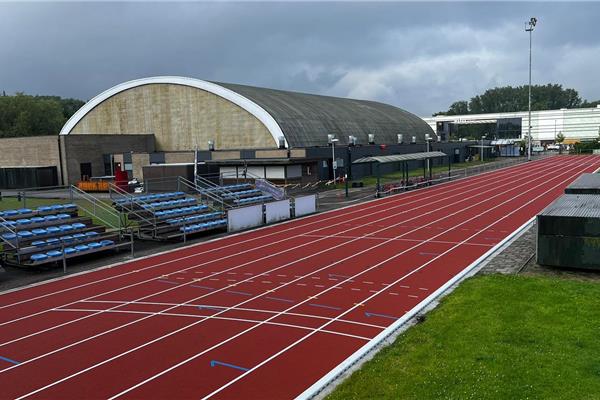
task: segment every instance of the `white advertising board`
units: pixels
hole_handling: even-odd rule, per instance
[[[316,195],[315,194],[311,195],[304,196],[296,197],[294,201],[295,203],[295,217],[298,217],[316,212]]]
[[[266,211],[266,222],[269,223],[285,220],[290,218],[290,200],[288,199],[279,201],[266,203],[265,205]]]
[[[242,230],[262,225],[263,223],[263,210],[262,205],[257,205],[234,209],[228,211],[228,230],[229,232]]]

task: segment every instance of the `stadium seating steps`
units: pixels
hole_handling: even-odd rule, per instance
[[[104,226],[95,225],[90,217],[81,217],[77,204],[55,204],[32,209],[26,208],[0,211],[0,236],[4,244],[3,248],[8,262],[28,266],[45,264],[60,261],[64,258],[68,258],[105,251],[117,247],[119,243],[119,234],[114,232],[108,232]]]

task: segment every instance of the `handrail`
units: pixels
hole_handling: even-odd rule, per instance
[[[117,229],[121,230],[122,224],[121,215],[115,211],[112,207],[110,207],[95,197],[84,191],[75,186],[71,185],[71,191],[76,194],[80,196],[85,200],[93,204],[93,211],[91,211],[79,204],[77,205],[89,214],[95,217],[106,225],[112,227],[113,229]],[[117,226],[107,221],[96,213],[96,208],[102,209],[106,214],[110,215],[115,218],[115,220],[119,221],[119,225]]]
[[[200,189],[192,182],[183,177],[179,176],[179,183],[182,184],[189,189],[196,192],[200,194],[201,200],[203,195],[209,199],[220,204],[221,206],[221,211],[223,211],[230,206],[224,201],[222,197],[217,196],[204,190]],[[206,202],[206,205],[214,211],[219,211],[219,210],[210,205],[209,202]]]
[[[0,239],[7,244],[13,249],[18,249],[18,238],[17,231],[12,229],[7,225],[5,223],[9,221],[7,220],[2,217],[0,217],[0,224],[3,227],[2,234],[0,234]],[[16,246],[12,243],[4,238],[3,235],[5,233],[11,233],[17,235],[17,241],[16,239],[17,244]]]
[[[228,196],[232,196],[238,198],[239,198],[239,196],[235,194],[237,193],[231,191],[225,187],[221,185],[218,185],[211,181],[201,176],[197,175],[196,176],[196,181],[200,180],[200,182],[204,183],[208,186],[210,186],[208,188],[203,190],[210,192],[211,194],[214,193],[223,193]],[[222,197],[224,196],[219,196]]]
[[[138,219],[143,221],[155,227],[156,227],[156,217],[151,220],[143,216],[136,211],[133,207],[134,203],[145,205],[150,204],[146,202],[138,199],[133,196],[127,192],[117,186],[113,184],[109,183],[109,191],[112,190],[121,196],[121,198],[125,198],[128,200],[125,202],[119,203],[119,206],[124,208],[127,214],[135,215]],[[112,200],[112,194],[111,197]]]

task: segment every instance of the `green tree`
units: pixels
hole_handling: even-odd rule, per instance
[[[64,124],[71,115],[85,103],[83,101],[75,99],[64,99],[54,96],[32,96],[18,93],[13,96],[0,96],[0,137],[14,137],[58,134]]]

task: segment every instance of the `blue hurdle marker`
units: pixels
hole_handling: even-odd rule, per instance
[[[309,303],[308,305],[310,306],[322,308],[337,310],[341,310],[341,308],[339,307],[324,305],[313,303]]]
[[[4,357],[0,356],[0,360],[2,360],[16,365],[20,364],[20,362]]]
[[[371,317],[373,316],[385,318],[396,320],[400,318],[393,316],[384,314],[380,314],[374,313],[366,312],[364,313],[366,317]]]
[[[230,290],[226,290],[226,292],[234,294],[242,295],[247,296],[252,296],[252,294],[247,292],[243,292]]]
[[[246,368],[242,367],[227,363],[222,362],[215,360],[211,360],[210,362],[210,366],[213,367],[214,367],[217,365],[219,365],[235,369],[243,371],[249,371],[249,368]]]
[[[267,296],[264,298],[277,301],[287,302],[289,303],[293,303],[296,301],[289,299],[282,298],[276,297]]]
[[[158,280],[158,282],[163,283],[171,284],[175,285],[179,285],[179,283],[165,280]]]
[[[210,310],[214,310],[219,311],[223,309],[223,307],[207,306],[200,305],[199,307],[198,305],[198,309],[202,310],[206,309]]]

